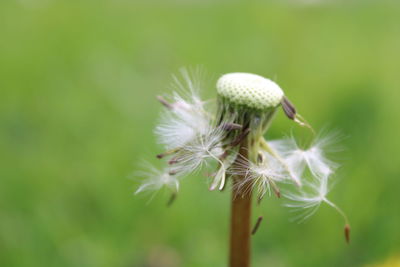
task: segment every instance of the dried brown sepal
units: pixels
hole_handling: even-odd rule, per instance
[[[257,155],[257,162],[260,163],[264,162],[264,158],[263,154],[259,152]]]
[[[244,129],[236,139],[232,141],[233,142],[229,145],[233,147],[234,147],[238,145],[246,138],[250,131],[250,128],[245,128],[247,129]]]
[[[173,109],[173,104],[169,103],[165,98],[161,96],[158,96],[156,97],[159,102],[164,106],[169,109]]]
[[[239,124],[233,123],[222,123],[219,127],[224,130],[229,131],[235,130],[239,130],[243,128],[243,126]]]
[[[253,228],[251,234],[254,235],[257,231],[263,219],[263,217],[261,216],[259,216],[256,222],[256,223]]]
[[[286,115],[289,119],[294,120],[296,116],[296,110],[293,104],[284,96],[281,102],[282,107]]]
[[[347,243],[349,244],[350,242],[350,225],[348,224],[346,224],[344,230],[345,238]]]

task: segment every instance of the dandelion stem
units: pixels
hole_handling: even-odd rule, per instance
[[[232,180],[234,184],[232,188],[231,217],[230,242],[230,267],[246,267],[250,266],[250,250],[251,244],[250,240],[251,232],[251,224],[250,226],[252,194],[250,190],[243,190],[244,187],[235,186],[236,183],[240,183],[245,177],[245,175],[234,176]],[[239,153],[240,151],[240,157],[248,159],[247,138],[241,143]]]

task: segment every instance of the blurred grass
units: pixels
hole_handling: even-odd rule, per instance
[[[133,197],[134,183],[127,179],[143,158],[152,160],[161,149],[155,143],[152,130],[162,109],[154,99],[155,95],[167,91],[171,73],[183,66],[203,65],[208,72],[211,86],[220,74],[235,71],[253,72],[275,79],[305,117],[317,128],[329,125],[349,137],[344,140],[346,151],[340,155],[343,165],[338,183],[330,195],[349,215],[352,225],[352,244],[344,245],[341,220],[335,212],[324,207],[305,224],[288,223],[290,215],[277,199],[269,199],[255,210],[255,216],[264,212],[265,220],[254,239],[253,266],[361,266],[385,261],[400,251],[399,174],[399,113],[400,3],[393,1],[335,1],[307,4],[296,1],[203,2],[197,1],[93,1],[7,0],[0,3],[0,266],[226,266],[230,193],[209,193],[201,177],[185,180],[177,202],[170,209],[165,207],[167,195],[159,194],[149,205],[147,197]],[[291,131],[293,124],[280,113],[267,136],[273,139]],[[211,98],[216,94],[210,85],[204,95]]]

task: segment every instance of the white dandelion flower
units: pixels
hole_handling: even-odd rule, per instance
[[[146,164],[146,171],[139,172],[135,175],[143,178],[142,184],[140,186],[134,193],[137,194],[147,191],[155,191],[159,190],[164,187],[170,189],[173,193],[177,193],[179,189],[179,181],[178,176],[174,173],[168,168],[164,169],[165,170],[160,170],[149,164]]]

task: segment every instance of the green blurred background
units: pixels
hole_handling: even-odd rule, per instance
[[[123,0],[74,1],[60,0],[1,0],[0,5],[0,266],[226,266],[230,193],[209,192],[203,178],[191,177],[183,181],[181,193],[172,207],[166,208],[167,194],[160,193],[148,204],[149,196],[132,196],[137,183],[129,179],[144,158],[157,164],[154,155],[163,150],[156,143],[152,132],[162,108],[155,100],[155,95],[168,92],[172,74],[182,66],[203,66],[208,72],[208,86],[203,96],[215,97],[214,83],[220,74],[237,71],[251,72],[275,79],[301,112],[316,129],[326,126],[340,130],[346,137],[342,143],[347,149],[338,156],[343,165],[330,198],[346,211],[352,223],[352,240],[350,246],[344,243],[342,220],[335,211],[323,206],[317,214],[303,224],[290,223],[291,214],[273,197],[254,210],[254,216],[263,214],[265,219],[258,233],[253,238],[253,266],[368,266],[398,259],[400,255],[399,133],[400,1],[394,1],[232,1],[208,1],[192,0],[143,2]],[[266,137],[277,138],[290,132],[295,126],[280,113]]]

